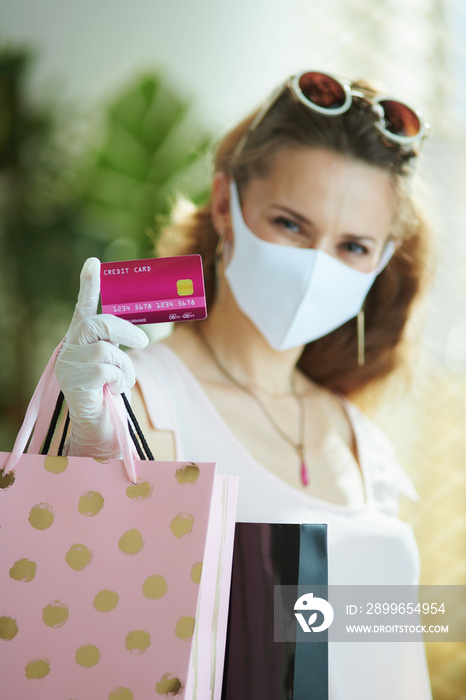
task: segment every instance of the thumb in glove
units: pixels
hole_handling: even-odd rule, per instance
[[[71,434],[66,446],[66,454],[111,458],[119,455],[119,448],[108,408],[104,401],[103,387],[107,384],[112,393],[127,393],[135,383],[135,374],[131,360],[118,346],[122,344],[134,348],[144,348],[149,342],[144,332],[127,321],[108,314],[97,314],[100,291],[100,261],[96,258],[89,258],[84,264],[80,278],[80,289],[73,317],[55,366],[55,371],[69,409],[71,424]]]

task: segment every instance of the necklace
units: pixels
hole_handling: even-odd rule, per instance
[[[309,483],[308,470],[305,458],[304,435],[305,414],[304,401],[302,396],[296,390],[291,380],[291,394],[297,401],[299,408],[299,440],[297,443],[288,436],[277,423],[261,399],[252,389],[235,378],[223,364],[214,350],[200,330],[198,328],[198,333],[209,354],[216,365],[223,375],[234,385],[253,399],[261,410],[271,426],[280,437],[296,450],[300,460],[300,476],[302,484],[306,487]]]

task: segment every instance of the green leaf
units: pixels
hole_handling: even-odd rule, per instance
[[[206,196],[208,189],[208,172],[205,166],[205,157],[211,145],[211,138],[194,120],[187,101],[177,96],[161,74],[142,76],[128,87],[108,108],[105,120],[104,137],[88,171],[84,195],[86,214],[92,228],[99,228],[101,236],[107,240],[132,240],[140,257],[149,257],[154,253],[146,232],[160,216],[167,214],[169,202],[174,200],[178,194],[199,199]]]

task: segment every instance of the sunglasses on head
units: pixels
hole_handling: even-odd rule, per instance
[[[386,139],[407,149],[421,142],[427,135],[430,126],[423,118],[421,112],[401,101],[387,96],[370,97],[359,90],[352,87],[349,82],[321,72],[309,71],[290,78],[274,92],[269,100],[265,103],[251,123],[248,130],[239,143],[235,151],[235,156],[239,155],[249,134],[254,131],[281,95],[287,88],[302,103],[314,112],[330,117],[341,115],[350,109],[354,97],[363,99],[370,104],[377,117],[374,125]]]

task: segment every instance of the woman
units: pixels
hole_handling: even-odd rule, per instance
[[[163,234],[159,250],[163,254],[201,253],[203,260],[209,311],[207,321],[179,325],[168,339],[132,353],[137,379],[132,402],[157,459],[216,460],[220,472],[240,475],[238,521],[275,522],[328,522],[330,584],[416,584],[419,576],[417,550],[410,527],[396,519],[400,493],[415,499],[415,490],[397,462],[385,436],[347,400],[347,396],[388,376],[400,362],[406,322],[424,283],[428,230],[410,195],[412,167],[427,126],[417,112],[395,100],[383,99],[364,83],[348,85],[322,73],[310,72],[288,80],[265,106],[226,136],[217,150],[211,200],[205,208],[193,211]],[[139,349],[146,343],[141,331],[116,318],[94,316],[98,298],[98,265],[92,260],[85,266],[76,313],[56,368],[70,410],[72,429],[68,453],[113,456],[118,450],[102,399],[102,386],[108,382],[114,392],[125,391],[134,384],[133,364],[117,347],[118,342]],[[332,644],[329,658],[331,700],[429,698],[430,692],[422,644]]]

